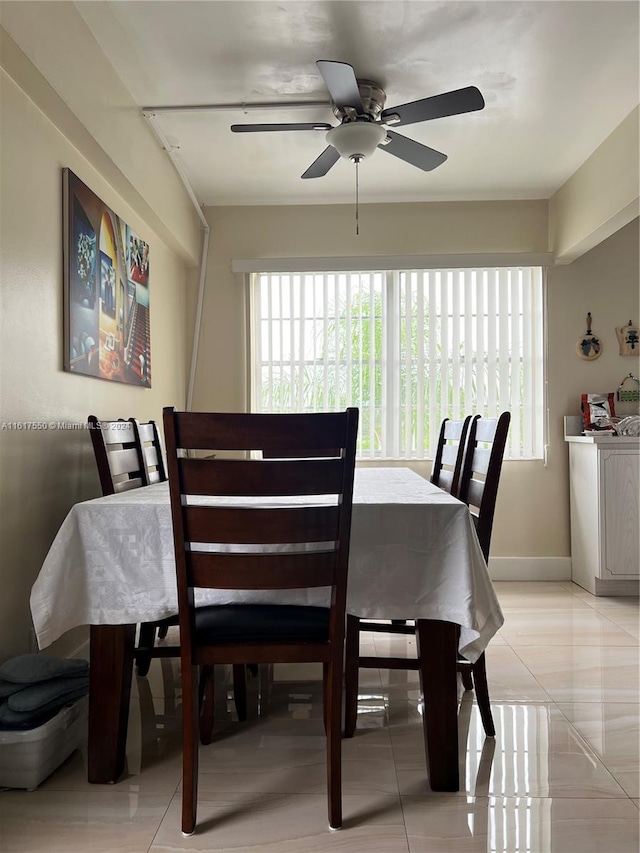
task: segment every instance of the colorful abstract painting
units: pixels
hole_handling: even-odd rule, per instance
[[[151,388],[151,358],[149,308],[149,244],[118,216],[69,169],[63,169],[64,193],[65,352],[64,370],[94,377]]]

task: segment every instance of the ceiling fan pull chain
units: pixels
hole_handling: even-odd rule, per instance
[[[360,160],[356,159],[355,164],[355,171],[356,193],[356,208],[355,212],[356,226],[356,235],[359,235],[359,182],[358,177],[359,161]]]

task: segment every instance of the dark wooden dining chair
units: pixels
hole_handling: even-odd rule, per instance
[[[475,525],[479,543],[485,559],[488,563],[497,495],[511,416],[509,412],[503,412],[497,420],[474,417],[469,430],[458,494],[459,499],[468,505]],[[495,728],[492,716],[487,682],[485,652],[473,663],[459,656],[458,665],[466,691],[475,688],[477,702],[485,731],[488,736],[495,736]]]
[[[358,410],[324,414],[233,414],[181,413],[165,408],[164,419],[175,548],[182,647],[183,749],[182,833],[193,834],[196,823],[198,775],[198,668],[223,663],[323,662],[329,822],[332,829],[341,827],[341,725],[345,606]],[[195,589],[283,591],[327,586],[327,607],[286,604],[194,604]],[[309,450],[340,448],[339,458],[307,458]],[[184,457],[184,450],[216,452],[215,458]],[[249,451],[266,450],[273,458],[247,458]],[[219,452],[237,452],[243,458],[221,457]],[[301,458],[282,458],[290,452]]]
[[[496,419],[483,419],[476,415],[469,422],[457,497],[468,505],[475,524],[479,542],[484,558],[488,560],[495,505],[511,413],[506,412]],[[416,626],[397,621],[392,624],[362,619],[348,614],[346,624],[345,684],[345,737],[352,737],[356,729],[358,693],[358,667],[420,670],[420,659],[395,656],[360,656],[360,633],[364,631],[397,634],[413,634]],[[487,736],[495,736],[487,683],[485,656],[483,652],[474,664],[459,656],[458,667],[466,690],[475,686],[477,702]]]
[[[457,420],[446,418],[442,421],[431,475],[430,482],[457,497],[467,434],[471,419],[471,415],[463,419]]]
[[[161,438],[155,421],[141,422],[134,418],[111,421],[99,421],[95,415],[89,415],[88,422],[103,495],[107,495],[166,481],[166,475]],[[163,657],[180,657],[179,645],[156,647],[156,634],[161,639],[167,638],[168,628],[179,625],[178,614],[156,622],[140,623],[135,651],[136,673],[142,677],[147,676],[152,658]],[[247,713],[246,673],[244,666],[233,666],[233,694],[237,715],[241,721],[246,719]],[[213,708],[203,701],[202,711],[203,739],[206,740],[213,725]],[[213,673],[203,672],[201,693],[204,701],[206,681]]]
[[[152,420],[143,424],[133,417],[128,420],[133,424],[137,444],[140,449],[146,486],[167,480],[163,456],[162,444],[156,423]],[[152,649],[155,645],[155,632],[157,627],[159,639],[166,639],[169,627],[178,624],[177,615],[165,620],[161,623],[145,623],[141,625],[139,645],[148,647]],[[150,656],[145,671],[141,671],[140,662],[137,666],[138,674],[143,676],[147,673],[150,660]]]
[[[161,443],[155,422],[141,423],[132,417],[128,420],[101,421],[93,414],[87,418],[101,486],[104,495],[114,494],[166,480]],[[179,646],[163,646],[160,652],[155,645],[156,631],[165,638],[169,627],[179,624],[176,615],[157,622],[141,623],[135,653],[137,675],[146,676],[149,670],[151,658],[161,656],[179,656]]]
[[[468,416],[463,420],[452,420],[446,417],[442,421],[431,475],[430,482],[442,489],[456,496],[459,484],[466,439],[469,424],[472,416]],[[407,619],[393,619],[390,624],[397,625],[407,625]]]
[[[87,419],[103,495],[114,494],[146,485],[142,452],[137,442],[133,422],[122,419],[111,421],[101,421],[94,415],[90,415]]]

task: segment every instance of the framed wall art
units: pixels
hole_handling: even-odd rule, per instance
[[[64,370],[103,379],[151,388],[151,371],[149,273],[150,265],[149,244],[118,216],[69,169],[63,169],[63,235],[65,323]]]

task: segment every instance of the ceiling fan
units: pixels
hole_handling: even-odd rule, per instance
[[[353,67],[348,63],[318,59],[316,63],[331,97],[333,112],[340,122],[336,127],[326,123],[238,124],[231,125],[232,132],[298,131],[326,131],[328,146],[302,175],[303,179],[322,177],[343,157],[357,164],[370,155],[379,147],[391,154],[425,171],[431,171],[446,161],[447,155],[388,129],[388,125],[399,126],[480,110],[486,105],[477,87],[471,86],[385,109],[386,92],[374,81],[357,79]]]

